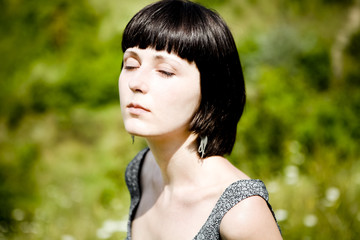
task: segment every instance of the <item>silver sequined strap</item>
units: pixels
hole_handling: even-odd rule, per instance
[[[227,212],[241,201],[249,197],[254,196],[259,196],[268,202],[268,193],[264,184],[261,180],[255,180],[240,180],[230,185],[224,192],[219,199],[215,207],[206,222],[203,226],[199,232],[195,237],[194,240],[203,240],[208,239],[215,240],[220,239],[220,224],[223,218]]]

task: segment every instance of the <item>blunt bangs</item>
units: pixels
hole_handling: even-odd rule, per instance
[[[209,46],[209,40],[213,39],[206,30],[208,23],[209,17],[203,14],[202,6],[185,1],[176,1],[166,0],[151,4],[135,15],[128,24],[125,29],[123,34],[122,47],[123,52],[132,47],[138,47],[142,49],[151,48],[158,50],[164,50],[170,53],[172,52],[178,55],[178,56],[191,62],[195,60],[196,56],[204,56],[205,46]]]

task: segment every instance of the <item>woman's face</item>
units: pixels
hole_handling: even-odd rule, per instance
[[[188,132],[188,127],[192,117],[199,105],[201,96],[200,85],[200,74],[194,62],[190,63],[173,53],[169,53],[165,51],[157,51],[151,48],[141,49],[135,47],[127,49],[124,54],[123,68],[119,78],[119,88],[121,109],[125,127],[130,134],[146,137],[153,137],[170,135],[176,133],[181,133]]]

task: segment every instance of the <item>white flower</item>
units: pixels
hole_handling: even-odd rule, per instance
[[[75,240],[75,238],[73,236],[69,235],[62,235],[61,240]]]
[[[285,221],[287,219],[288,215],[288,211],[284,209],[278,209],[274,211],[276,218],[278,222]]]
[[[126,220],[122,221],[112,220],[106,220],[101,228],[98,229],[96,234],[98,238],[102,239],[106,239],[111,237],[113,233],[118,232],[126,232],[127,228],[127,222]]]
[[[335,202],[340,196],[340,192],[338,188],[334,187],[331,187],[327,189],[326,194],[326,199],[330,202]]]
[[[298,182],[299,176],[299,171],[298,167],[293,165],[290,165],[285,168],[285,180],[287,184],[292,185]]]
[[[315,216],[317,215],[311,214],[309,214],[305,216],[303,222],[305,226],[309,227],[313,227],[317,224],[318,220],[319,219]]]

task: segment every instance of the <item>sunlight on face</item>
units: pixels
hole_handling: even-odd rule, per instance
[[[190,63],[173,53],[169,53],[165,51],[159,51],[149,48],[145,49],[133,48],[128,48],[124,54],[124,65],[119,80],[119,89],[122,114],[126,130],[131,134],[145,137],[164,136],[176,133],[184,133],[188,132],[188,126],[192,117],[199,105],[201,97],[200,82],[200,74],[194,62]]]

